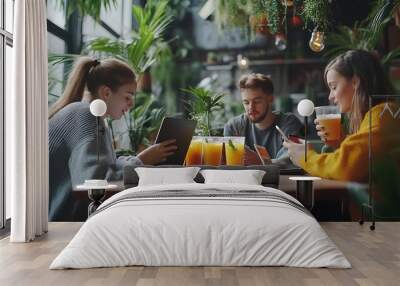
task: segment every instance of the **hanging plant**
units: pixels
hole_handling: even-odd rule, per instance
[[[215,17],[215,21],[219,29],[221,30],[227,27],[247,27],[249,22],[249,17],[251,9],[251,3],[246,1],[226,0],[218,0],[216,6]]]
[[[304,19],[306,28],[313,29],[316,25],[320,31],[327,31],[329,24],[329,5],[328,0],[304,0],[302,11],[301,13]]]
[[[264,13],[257,15],[253,15],[249,17],[249,21],[251,29],[254,32],[266,35],[270,33],[270,31],[268,25],[268,21],[267,17],[265,13]]]
[[[260,32],[258,28],[266,24],[270,33],[275,34],[282,32],[286,32],[287,22],[296,27],[300,26],[304,23],[305,27],[311,30],[316,26],[322,31],[327,31],[329,24],[329,0],[240,0],[216,0],[215,22],[220,30],[229,27],[250,27],[252,31],[266,33],[265,29],[262,27]],[[290,10],[293,9],[293,17],[287,17]]]
[[[74,11],[78,11],[82,16],[88,15],[93,17],[98,22],[100,18],[100,13],[102,9],[106,11],[110,10],[116,7],[117,3],[117,0],[100,0],[82,1],[72,0],[68,1],[62,0],[57,0],[57,4],[64,9],[67,13],[67,17],[70,17]]]
[[[400,8],[400,0],[394,0],[393,5],[389,5],[388,2],[381,0],[376,0],[372,9],[367,18],[361,22],[357,22],[353,27],[343,26],[337,27],[335,32],[331,32],[328,36],[328,40],[329,50],[325,53],[325,57],[332,58],[349,50],[356,49],[360,49],[372,52],[376,50],[384,35],[385,30],[389,24],[396,11]],[[381,63],[387,68],[392,60],[400,58],[400,47],[393,49],[388,53],[382,55]]]
[[[271,33],[274,34],[279,33],[281,30],[282,22],[283,10],[284,10],[282,5],[281,0],[262,0],[261,3],[260,7],[262,7],[263,11],[266,15],[268,20],[268,27]]]

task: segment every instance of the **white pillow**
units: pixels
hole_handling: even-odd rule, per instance
[[[257,185],[261,185],[264,174],[265,176],[265,171],[261,170],[214,170],[211,169],[207,170],[203,170],[200,172],[204,178],[206,183],[227,183],[242,184]]]
[[[138,167],[134,169],[138,175],[139,179],[138,186],[159,185],[172,184],[176,184],[195,183],[193,179],[195,178],[200,169],[199,167],[170,168],[150,168]]]

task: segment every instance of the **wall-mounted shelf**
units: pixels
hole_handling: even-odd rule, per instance
[[[257,66],[290,65],[295,65],[316,64],[323,65],[327,64],[327,61],[322,59],[273,59],[269,60],[249,60],[249,65],[252,66]],[[205,69],[211,71],[227,70],[231,70],[232,68],[237,67],[237,63],[235,62],[230,62],[232,63],[222,64],[205,64]]]

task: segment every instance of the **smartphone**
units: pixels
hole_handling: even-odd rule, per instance
[[[271,163],[271,158],[269,153],[265,147],[260,145],[254,144],[254,149],[255,149],[258,156],[263,165],[265,165]]]
[[[292,142],[300,144],[304,142],[302,142],[303,140],[303,139],[295,135],[289,135],[288,137],[291,142],[292,140]]]
[[[281,135],[285,142],[286,141],[291,141],[289,139],[279,127],[280,126],[275,125],[277,126],[275,126],[278,131]]]

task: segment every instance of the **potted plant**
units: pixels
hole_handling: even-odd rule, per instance
[[[189,114],[191,118],[197,121],[197,128],[199,135],[209,136],[213,135],[212,132],[213,129],[211,123],[212,112],[223,109],[223,104],[222,100],[225,94],[220,93],[216,93],[204,88],[200,87],[190,87],[186,89],[181,89],[185,92],[191,95],[193,99],[186,101],[189,108]]]
[[[165,113],[165,109],[161,108],[155,108],[156,102],[155,97],[151,95],[151,87],[150,68],[168,47],[162,37],[163,33],[167,27],[172,21],[172,17],[167,11],[167,7],[168,1],[148,1],[144,7],[136,5],[131,9],[138,26],[133,32],[133,38],[129,41],[116,40],[105,38],[98,38],[89,42],[86,48],[87,50],[100,56],[113,56],[126,62],[130,65],[137,75],[138,87],[139,94],[135,96],[135,106],[124,119],[127,124],[127,130],[130,141],[131,150],[122,150],[117,154],[128,153],[133,154],[139,151],[143,147],[149,145],[149,137],[154,130],[157,130]]]
[[[162,37],[165,30],[174,18],[169,14],[167,9],[168,1],[165,0],[159,1],[148,0],[143,8],[134,4],[132,12],[138,27],[132,31],[133,38],[127,41],[121,40],[116,40],[103,37],[92,40],[86,46],[81,54],[93,54],[101,58],[112,56],[121,60],[129,64],[138,76],[139,82],[144,78],[148,81],[148,76],[143,76],[157,60],[160,55],[168,46]],[[142,100],[138,99],[135,106],[128,115],[126,119],[132,150],[130,151],[124,150],[123,152],[133,153],[137,151],[139,147],[148,144],[148,140],[146,136],[150,135],[152,129],[157,129],[165,112],[163,109],[157,108],[150,111],[156,104],[154,96],[148,96],[148,100]],[[71,7],[78,10],[83,14],[93,15],[89,12],[89,8],[96,4],[96,9],[109,8],[111,4],[116,2],[116,0],[100,0],[98,1],[67,1],[73,3]],[[49,55],[49,64],[52,66],[62,63],[70,64],[81,55],[66,54],[62,55]],[[112,121],[108,123],[112,128]],[[151,91],[147,88],[147,94]],[[133,129],[138,127],[138,131]]]
[[[135,97],[135,107],[131,109],[129,113],[124,116],[124,119],[127,127],[127,131],[130,143],[130,149],[121,149],[117,151],[117,155],[132,155],[141,151],[151,144],[151,138],[154,137],[154,132],[157,131],[162,120],[165,115],[165,109],[158,106],[155,98],[153,95],[144,93],[138,93]]]
[[[329,48],[325,54],[326,57],[331,58],[352,49],[360,49],[368,51],[375,51],[382,37],[386,27],[397,10],[400,6],[400,0],[396,0],[391,7],[387,1],[377,0],[369,16],[365,20],[360,23],[356,23],[352,28],[345,26],[339,26],[337,32],[329,33],[328,40],[328,44]],[[384,66],[387,66],[392,60],[400,57],[400,48],[397,48],[383,55],[381,61]]]
[[[97,21],[100,17],[100,13],[102,9],[109,10],[113,6],[115,7],[117,3],[117,0],[89,0],[91,1],[83,0],[77,0],[69,1],[61,0],[57,0],[59,5],[67,12],[67,17],[69,17],[74,11],[78,11],[81,15],[89,15],[93,17]]]
[[[89,42],[86,48],[89,51],[100,56],[114,56],[128,63],[139,77],[151,67],[156,61],[165,46],[164,41],[162,37],[163,33],[167,27],[172,21],[172,16],[167,13],[167,7],[168,1],[160,1],[156,3],[149,0],[143,8],[135,4],[131,10],[138,25],[137,29],[132,31],[133,35],[132,40],[127,41],[119,40],[115,40],[107,38],[98,38]]]

